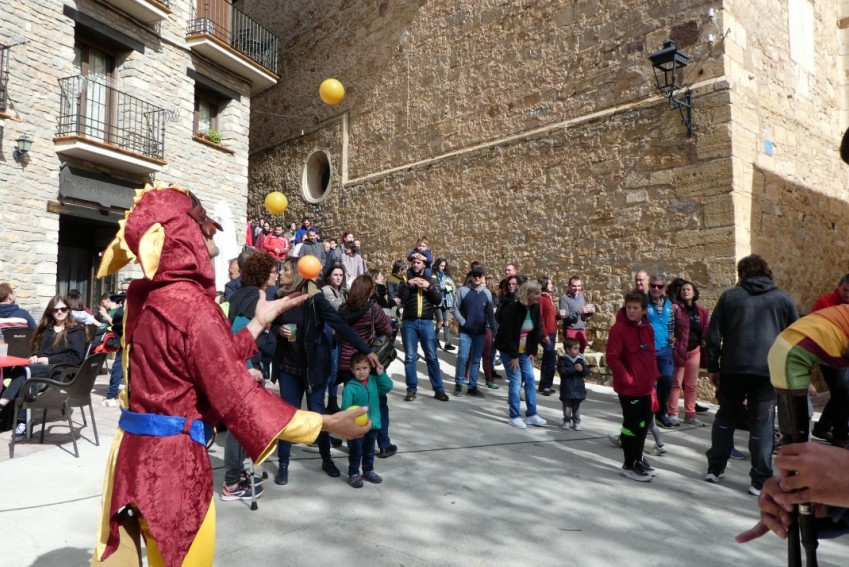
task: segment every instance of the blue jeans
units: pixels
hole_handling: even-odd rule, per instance
[[[326,415],[324,401],[326,390],[326,383],[319,386],[314,386],[312,392],[307,392],[304,386],[306,378],[292,375],[281,370],[278,381],[281,398],[294,407],[300,408],[302,400],[306,395],[307,410]],[[323,461],[331,460],[329,435],[326,431],[320,433],[316,441]],[[291,443],[284,441],[278,441],[278,459],[280,466],[288,466],[291,452]]]
[[[485,335],[470,335],[461,331],[459,335],[459,341],[455,375],[455,382],[458,387],[463,386],[466,369],[467,359],[471,358],[471,365],[469,369],[469,381],[468,385],[469,389],[476,389],[479,373],[481,359],[484,347]]]
[[[366,435],[361,438],[348,440],[349,452],[349,457],[348,476],[360,474],[360,463],[362,463],[362,468],[363,472],[374,471],[375,445],[375,441],[377,436],[378,430],[372,429]]]
[[[520,390],[524,381],[524,385],[526,408],[526,416],[530,417],[537,414],[536,401],[536,390],[532,364],[529,356],[525,354],[519,354],[519,370],[513,370],[510,365],[511,357],[502,352],[501,358],[509,383],[509,391],[508,398],[510,419],[514,418],[521,417],[520,406]]]
[[[407,391],[416,392],[418,383],[416,367],[418,342],[421,340],[427,366],[429,378],[435,392],[445,391],[436,351],[436,337],[433,320],[414,319],[416,320],[404,320],[401,330],[405,356],[405,374]]]
[[[118,395],[120,385],[123,381],[123,374],[122,361],[123,347],[116,352],[116,357],[111,369],[109,388],[106,397],[108,399],[116,399]]]
[[[659,378],[656,384],[656,389],[659,406],[659,409],[656,415],[666,418],[667,412],[667,406],[672,386],[674,370],[673,359],[673,351],[671,346],[667,346],[657,351],[656,360],[659,374]]]
[[[328,395],[332,397],[337,397],[338,387],[336,383],[338,375],[338,361],[341,348],[341,344],[337,343],[335,347],[332,348],[330,352],[331,356],[331,364],[330,373],[328,377],[327,387]]]

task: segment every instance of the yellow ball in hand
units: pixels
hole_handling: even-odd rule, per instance
[[[364,414],[357,416],[354,421],[356,425],[362,427],[367,425],[369,420],[368,413],[364,413]],[[348,411],[358,410],[360,406],[352,405],[347,408]]]

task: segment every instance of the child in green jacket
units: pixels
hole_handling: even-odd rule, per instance
[[[350,369],[355,377],[344,386],[341,409],[345,410],[353,406],[368,407],[368,416],[372,424],[371,429],[363,438],[348,440],[349,458],[348,481],[349,485],[355,488],[361,488],[364,480],[376,484],[382,482],[382,478],[374,471],[375,444],[378,432],[381,426],[379,403],[379,395],[386,395],[393,387],[393,383],[384,371],[378,376],[370,374],[370,364],[366,356],[361,353],[356,353],[352,356]],[[362,477],[359,473],[361,462],[363,471]]]

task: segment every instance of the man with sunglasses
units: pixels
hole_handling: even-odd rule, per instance
[[[667,416],[666,409],[671,388],[674,369],[673,362],[674,320],[672,302],[664,293],[666,285],[666,275],[658,273],[651,276],[649,280],[649,301],[647,313],[647,318],[653,329],[654,333],[657,366],[660,373],[656,388],[659,407],[656,417],[659,424],[664,427],[678,427],[680,424],[676,416]],[[693,425],[705,425],[700,420]]]
[[[473,397],[484,398],[484,394],[478,388],[477,383],[487,328],[495,329],[494,306],[492,295],[485,285],[485,275],[482,267],[477,266],[470,271],[471,281],[459,290],[453,305],[454,318],[459,328],[459,348],[457,356],[455,378],[455,395],[461,395],[466,371],[467,360],[471,357],[471,364],[469,370],[469,381],[466,394]]]
[[[212,238],[222,227],[207,215],[202,203],[188,191],[175,186],[155,186],[137,192],[135,204],[104,254],[98,277],[113,273],[135,259],[141,266],[144,277],[133,281],[127,289],[123,361],[131,387],[120,394],[121,416],[107,468],[102,515],[93,565],[140,565],[142,536],[150,566],[175,565],[211,566],[214,558],[215,518],[211,464],[205,447],[211,440],[213,426],[223,422],[257,464],[263,461],[276,447],[278,439],[309,444],[324,430],[346,439],[364,435],[372,425],[356,426],[353,419],[367,411],[341,412],[331,416],[298,410],[260,386],[250,375],[244,362],[257,352],[256,338],[280,313],[303,302],[307,296],[293,296],[270,302],[260,293],[253,319],[236,335],[215,300],[215,276],[211,260],[219,252]]]

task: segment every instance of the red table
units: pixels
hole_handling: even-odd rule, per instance
[[[11,356],[4,356],[0,358],[0,368],[5,368],[19,366],[29,366],[31,361],[27,358],[23,358]]]

